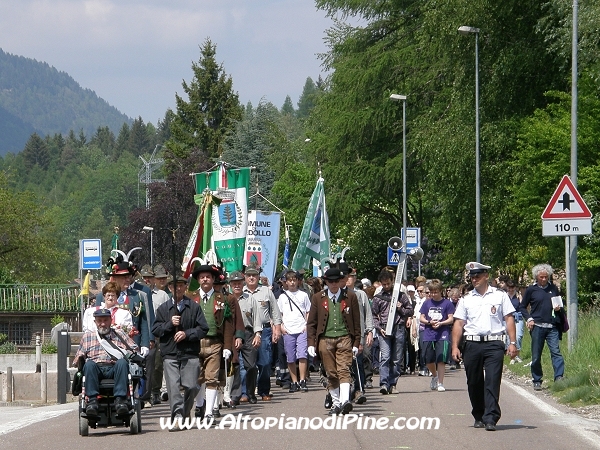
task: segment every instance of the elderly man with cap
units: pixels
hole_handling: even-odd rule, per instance
[[[199,363],[200,341],[209,330],[209,326],[199,305],[186,296],[187,281],[183,276],[169,279],[169,286],[173,294],[171,299],[159,306],[152,331],[154,335],[158,339],[162,358],[172,419],[184,418],[189,417],[196,396],[198,392],[197,382],[199,373]],[[175,427],[171,430],[179,430]]]
[[[517,354],[515,324],[513,314],[514,308],[506,292],[489,286],[489,266],[476,262],[471,262],[466,265],[474,289],[467,294],[458,304],[454,316],[455,321],[452,332],[452,356],[458,362],[461,357],[460,343],[464,333],[464,346],[462,357],[467,378],[468,393],[472,407],[475,428],[484,428],[488,431],[495,431],[497,423],[501,416],[499,398],[505,350],[505,336],[507,332],[510,342],[508,353],[511,357]]]
[[[214,264],[202,264],[191,274],[198,282],[200,286],[199,292],[199,304],[203,312],[209,327],[205,337],[200,341],[200,372],[197,382],[200,387],[196,400],[196,417],[205,417],[209,419],[213,418],[213,412],[218,393],[218,389],[221,383],[219,376],[221,365],[221,359],[227,360],[227,365],[231,365],[235,330],[233,313],[235,306],[231,303],[231,299],[224,295],[221,290],[215,290],[215,280],[221,277],[222,271]]]
[[[93,314],[97,330],[88,330],[83,335],[73,363],[76,367],[80,358],[85,358],[85,363],[83,367],[83,374],[85,378],[85,389],[88,400],[86,408],[86,416],[98,417],[98,408],[97,397],[99,393],[99,383],[104,378],[114,379],[113,393],[116,398],[115,402],[116,412],[118,416],[128,416],[129,410],[126,402],[129,368],[128,360],[124,357],[128,351],[136,351],[138,348],[131,338],[120,330],[111,328],[111,311],[107,309],[98,309]]]
[[[329,415],[348,414],[354,409],[350,399],[350,387],[351,379],[350,368],[361,341],[360,314],[358,300],[354,293],[343,289],[345,275],[337,268],[330,268],[323,274],[323,279],[327,285],[326,289],[313,295],[307,324],[308,338],[308,352],[312,357],[316,356],[317,348],[324,367],[328,381],[328,388],[333,404],[330,410]]]
[[[249,264],[244,271],[246,284],[243,292],[259,304],[259,313],[262,325],[261,340],[261,344],[258,350],[258,358],[257,362],[258,370],[258,379],[257,383],[258,391],[258,395],[265,401],[269,401],[273,398],[270,392],[270,382],[272,355],[272,343],[277,343],[281,336],[281,314],[274,295],[269,287],[259,285],[259,280],[260,268],[254,265]],[[248,392],[248,395],[253,395],[253,393]]]

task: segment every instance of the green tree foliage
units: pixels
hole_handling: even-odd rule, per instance
[[[44,169],[48,167],[50,157],[47,146],[43,139],[36,133],[33,133],[29,139],[23,151],[23,156],[27,168],[31,169],[36,165]]]
[[[206,152],[210,158],[221,156],[224,136],[233,129],[235,122],[242,118],[242,108],[239,103],[238,94],[233,91],[233,79],[224,72],[223,64],[218,64],[216,60],[216,46],[208,38],[200,48],[201,54],[199,61],[192,64],[193,78],[191,82],[183,81],[182,86],[188,100],[176,94],[177,111],[172,119],[170,126],[171,137],[166,144],[168,151],[167,170],[171,170],[172,164],[178,159],[186,159],[193,149],[198,149]]]
[[[63,261],[65,257],[64,251],[60,250],[56,242],[56,227],[43,205],[30,193],[16,193],[8,188],[8,180],[4,174],[0,172],[0,202],[2,209],[0,216],[0,268],[9,273],[12,280],[32,280],[63,281],[65,274],[64,267],[56,267],[57,262]]]
[[[293,115],[295,114],[295,110],[291,99],[289,95],[287,95],[281,109],[281,113],[285,115]]]
[[[298,108],[296,113],[299,118],[304,119],[308,117],[311,111],[314,107],[317,99],[320,93],[320,91],[317,87],[312,78],[308,77],[303,88],[303,90],[298,102]],[[288,100],[286,97],[286,102]]]
[[[567,93],[551,92],[548,96],[550,103],[546,108],[538,110],[529,118],[524,120],[518,135],[518,150],[512,163],[513,182],[510,188],[512,199],[510,203],[517,240],[513,250],[516,254],[516,259],[527,269],[541,260],[557,266],[564,266],[564,238],[542,238],[540,216],[563,175],[570,173],[570,156],[571,98]],[[589,78],[585,77],[579,101],[578,124],[578,187],[597,220],[600,206],[600,170],[597,146],[600,141],[600,125],[597,119],[600,112],[600,102],[596,96],[587,92]],[[580,248],[578,261],[580,286],[588,294],[583,296],[584,301],[590,301],[590,292],[598,291],[598,280],[600,276],[600,241],[597,236],[598,221],[594,219],[594,235],[580,237],[578,241]]]
[[[390,93],[407,94],[408,217],[410,226],[420,226],[429,240],[430,250],[443,250],[432,264],[438,271],[461,271],[465,261],[474,258],[475,223],[474,140],[474,36],[460,36],[456,30],[461,24],[480,27],[479,43],[481,92],[482,224],[482,238],[485,261],[499,265],[509,256],[506,242],[512,239],[510,227],[505,227],[507,187],[510,183],[510,173],[506,168],[515,150],[515,134],[519,121],[546,103],[545,90],[566,88],[566,73],[555,66],[545,46],[545,36],[535,31],[544,9],[538,2],[504,2],[452,0],[443,3],[410,1],[398,3],[336,0],[320,0],[316,5],[332,15],[353,15],[362,19],[358,27],[338,22],[328,33],[329,52],[324,56],[325,67],[332,71],[325,92],[318,100],[308,123],[316,161],[323,163],[323,172],[330,187],[328,204],[334,227],[362,215],[382,215],[399,231],[402,214],[402,104],[389,101]],[[508,33],[506,23],[514,24]],[[349,195],[357,201],[344,201]]]

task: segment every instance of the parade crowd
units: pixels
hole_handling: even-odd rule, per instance
[[[139,352],[146,359],[146,374],[140,388],[140,400],[150,406],[169,401],[171,419],[194,417],[212,419],[220,416],[222,408],[234,408],[241,403],[270,402],[277,388],[290,392],[308,392],[310,377],[317,377],[324,389],[324,405],[331,415],[345,415],[367,401],[367,389],[385,396],[401,389],[400,376],[422,376],[433,391],[444,392],[445,371],[464,368],[475,427],[494,431],[501,415],[499,397],[504,357],[510,355],[510,364],[522,362],[519,352],[525,327],[533,337],[531,370],[534,390],[542,389],[541,353],[546,343],[550,349],[555,383],[564,377],[564,362],[558,346],[566,321],[559,292],[552,282],[553,268],[545,263],[532,268],[534,283],[522,291],[507,277],[490,279],[490,267],[478,262],[466,263],[467,283],[446,288],[440,280],[420,277],[402,285],[394,299],[395,269],[385,267],[374,282],[359,278],[356,270],[340,259],[319,277],[305,278],[303,271],[284,270],[273,283],[261,274],[261,267],[252,266],[226,275],[218,264],[200,263],[189,278],[168,275],[162,265],[137,268],[125,260],[110,265],[110,278],[83,316],[84,335],[74,363],[85,357],[86,397],[85,414],[89,417],[98,413],[97,396],[101,378],[115,378],[116,409],[118,414],[125,414],[127,368],[114,350]]]

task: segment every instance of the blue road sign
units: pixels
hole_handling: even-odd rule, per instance
[[[93,270],[102,268],[102,264],[101,239],[82,239],[80,242],[80,269],[85,270]]]
[[[396,266],[399,264],[400,254],[403,252],[400,250],[393,250],[389,247],[387,247],[387,264],[391,266]]]

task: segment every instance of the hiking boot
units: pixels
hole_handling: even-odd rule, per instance
[[[115,408],[117,416],[124,416],[128,415],[129,411],[129,409],[125,399],[121,397],[117,397],[115,403]]]
[[[290,386],[289,391],[290,393],[294,393],[300,390],[300,387],[298,383],[296,382],[292,382]]]
[[[542,389],[542,383],[540,382],[534,382],[533,385],[533,389],[536,391],[541,391]]]

